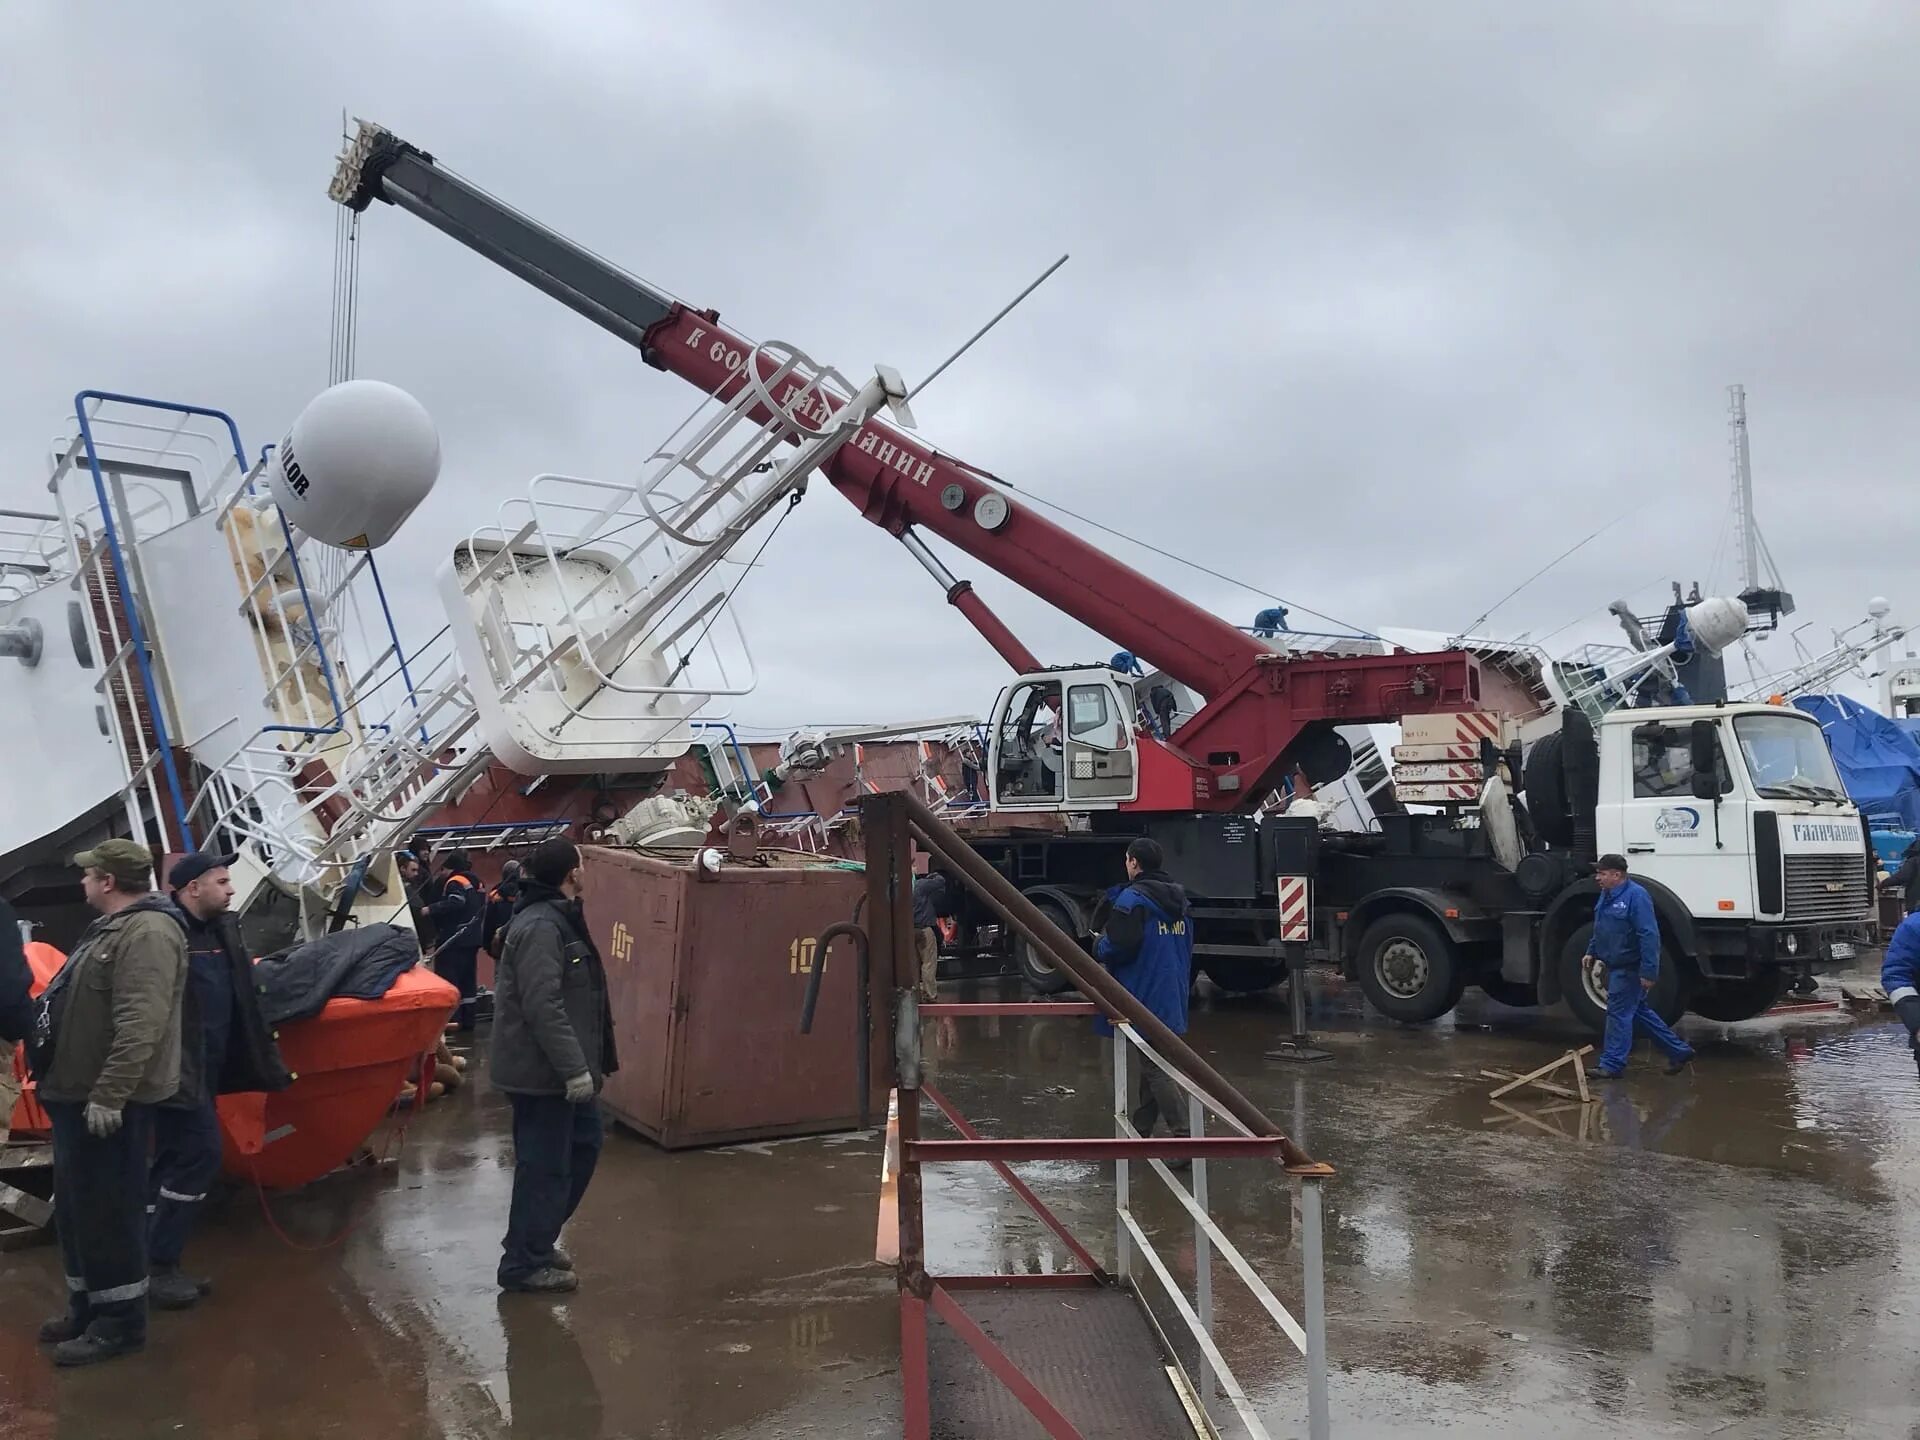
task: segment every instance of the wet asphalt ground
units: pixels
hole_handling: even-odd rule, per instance
[[[1196,1011],[1190,1040],[1339,1175],[1325,1190],[1334,1433],[1341,1437],[1920,1436],[1920,1078],[1891,1019],[1818,1012],[1728,1026],[1689,1020],[1683,1030],[1702,1052],[1692,1075],[1668,1080],[1648,1053],[1587,1112],[1542,1097],[1500,1109],[1481,1070],[1530,1070],[1581,1039],[1568,1021],[1471,1000],[1441,1025],[1409,1031],[1371,1017],[1351,990],[1329,983],[1315,991],[1313,1029],[1332,1061],[1300,1068],[1264,1058],[1287,1021],[1275,999],[1209,1000]],[[414,1121],[391,1174],[336,1176],[293,1198],[233,1193],[209,1216],[190,1258],[218,1287],[195,1313],[155,1316],[145,1354],[88,1372],[52,1372],[32,1333],[63,1301],[57,1254],[46,1247],[0,1258],[0,1436],[10,1440],[273,1440],[411,1437],[841,1437],[899,1433],[898,1323],[890,1274],[872,1265],[880,1147],[872,1136],[829,1137],[669,1155],[616,1130],[568,1242],[584,1284],[563,1301],[497,1296],[492,1279],[510,1179],[505,1103],[481,1079]],[[939,1021],[928,1033],[936,1083],[989,1135],[1110,1134],[1107,1051],[1080,1019]],[[929,1268],[943,1272],[1060,1268],[1056,1244],[984,1166],[929,1171]],[[1212,1165],[1212,1213],[1284,1300],[1298,1298],[1299,1260],[1292,1186],[1262,1161]],[[1219,1343],[1278,1435],[1305,1433],[1301,1363],[1224,1267],[1215,1267]],[[1114,1247],[1111,1174],[1087,1163],[1026,1166],[1032,1186],[1104,1258]],[[1191,1278],[1192,1241],[1173,1202],[1136,1175],[1136,1208],[1180,1277]],[[993,998],[987,986],[942,998]]]

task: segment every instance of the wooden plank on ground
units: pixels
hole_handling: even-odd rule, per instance
[[[1533,1071],[1517,1077],[1490,1093],[1489,1099],[1498,1099],[1523,1085],[1538,1084],[1540,1078],[1571,1062],[1576,1064],[1593,1050],[1590,1044],[1562,1055]]]

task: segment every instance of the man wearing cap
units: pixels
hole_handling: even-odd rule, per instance
[[[618,1069],[603,963],[586,927],[580,904],[580,855],[571,841],[555,837],[537,846],[525,862],[520,899],[504,945],[497,978],[492,1057],[492,1081],[512,1102],[515,1166],[509,1220],[497,1277],[501,1290],[551,1294],[577,1289],[571,1261],[556,1245],[559,1233],[580,1202],[594,1172],[604,1136],[597,1094],[604,1077]]]
[[[201,851],[174,862],[167,879],[188,944],[188,982],[182,1008],[180,1090],[155,1110],[149,1229],[150,1304],[169,1311],[189,1308],[211,1291],[210,1281],[184,1276],[179,1268],[187,1236],[219,1170],[222,1144],[214,1100],[219,1094],[282,1090],[291,1082],[261,1012],[253,968],[231,907],[234,889],[229,870],[237,855]]]
[[[151,892],[152,856],[145,845],[113,838],[75,856],[88,904],[99,913],[43,995],[30,1047],[40,1102],[52,1120],[57,1224],[69,1294],[69,1310],[42,1326],[40,1340],[53,1346],[56,1365],[88,1365],[144,1348],[147,1317],[146,1196],[153,1107],[174,1094],[179,1084],[181,1009],[187,973],[185,936],[170,903]]]
[[[1627,1064],[1636,1030],[1647,1035],[1668,1058],[1667,1075],[1679,1075],[1694,1058],[1694,1050],[1679,1038],[1651,1005],[1648,998],[1658,981],[1661,946],[1659,929],[1651,898],[1645,889],[1627,877],[1627,860],[1616,853],[1599,856],[1594,874],[1601,891],[1596,902],[1593,932],[1583,964],[1605,963],[1608,984],[1608,1001],[1604,1048],[1597,1065],[1588,1072],[1594,1079],[1618,1079]]]

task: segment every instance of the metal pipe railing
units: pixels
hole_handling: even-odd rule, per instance
[[[1235,1087],[1079,947],[927,805],[909,792],[901,792],[914,836],[1002,912],[1005,919],[1044,954],[1084,994],[1100,1003],[1107,1011],[1135,1026],[1154,1047],[1256,1137],[1280,1138],[1282,1158],[1290,1172],[1318,1167],[1317,1163]]]
[[[1067,1440],[1082,1433],[1021,1368],[1019,1358],[998,1347],[967,1314],[960,1296],[977,1288],[1119,1283],[1132,1288],[1152,1326],[1166,1331],[1133,1280],[1150,1270],[1200,1352],[1199,1392],[1177,1364],[1174,1371],[1188,1415],[1196,1417],[1222,1392],[1251,1438],[1268,1440],[1270,1429],[1214,1339],[1213,1261],[1223,1258],[1291,1346],[1306,1359],[1309,1440],[1325,1440],[1331,1431],[1326,1374],[1322,1185],[1334,1170],[1313,1160],[1231,1085],[1150,1014],[914,795],[894,792],[867,797],[861,808],[867,843],[869,925],[877,970],[871,980],[893,988],[896,1097],[890,1116],[883,1172],[878,1258],[895,1265],[902,1327],[903,1434],[910,1440],[927,1440],[933,1432],[925,1331],[929,1311],[940,1315],[1048,1434]],[[982,1136],[922,1077],[921,1019],[930,1017],[1096,1013],[1104,1012],[1115,1025],[1113,1138],[1002,1139]],[[1094,1004],[928,1004],[917,1000],[907,893],[912,838],[920,842],[1006,924],[1043,950]],[[1075,1257],[1080,1270],[1047,1275],[949,1276],[928,1272],[921,1169],[924,1164],[969,1161],[990,1164]],[[1208,1161],[1238,1157],[1277,1159],[1298,1187],[1303,1299],[1301,1319],[1289,1312],[1208,1213]],[[1042,1158],[1113,1162],[1116,1264],[1110,1275],[1009,1166]],[[1190,1299],[1132,1209],[1131,1165],[1149,1164],[1192,1220],[1193,1292]],[[1186,1134],[1169,1115],[1173,1136],[1146,1138],[1132,1124],[1131,1053],[1161,1068],[1188,1097]],[[959,1131],[959,1140],[921,1138],[923,1096]],[[1165,1161],[1192,1161],[1192,1191],[1182,1186]],[[1233,1134],[1208,1136],[1207,1115],[1219,1117]],[[820,981],[819,960],[809,986],[809,1015]],[[842,925],[834,931],[866,941],[869,932]]]

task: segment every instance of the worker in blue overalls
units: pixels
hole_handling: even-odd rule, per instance
[[[1886,949],[1881,976],[1881,984],[1907,1032],[1908,1040],[1916,1059],[1916,1064],[1920,1064],[1920,912],[1907,916],[1896,929]]]
[[[1694,1050],[1676,1035],[1648,1001],[1659,975],[1661,941],[1652,901],[1645,889],[1627,877],[1627,861],[1619,854],[1605,854],[1596,861],[1595,878],[1601,889],[1594,912],[1594,928],[1584,963],[1604,962],[1608,983],[1608,1002],[1604,1049],[1597,1065],[1588,1072],[1595,1079],[1617,1079],[1627,1064],[1636,1029],[1646,1034],[1668,1058],[1667,1075],[1679,1075],[1694,1058]]]
[[[1192,928],[1186,892],[1165,872],[1163,850],[1155,841],[1142,837],[1130,842],[1124,859],[1129,882],[1110,891],[1103,907],[1106,916],[1093,954],[1125,989],[1178,1036],[1187,1030],[1192,958]],[[1172,1134],[1185,1134],[1187,1107],[1182,1089],[1152,1061],[1141,1056],[1131,1118],[1134,1127],[1144,1138],[1159,1119]],[[1112,1024],[1103,1016],[1096,1019],[1095,1030],[1104,1037],[1114,1034]],[[1177,1161],[1170,1168],[1190,1169],[1190,1161]]]

